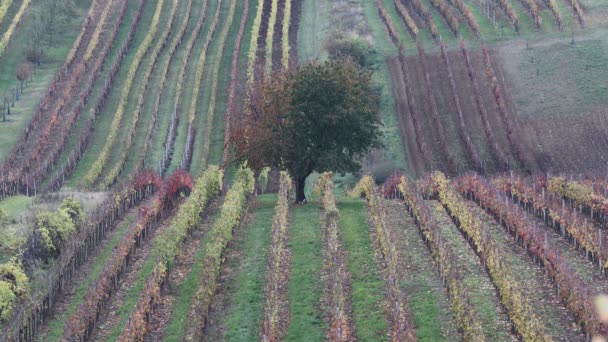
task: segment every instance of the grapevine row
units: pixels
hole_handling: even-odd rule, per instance
[[[269,75],[272,70],[272,60],[273,44],[275,25],[277,20],[278,8],[278,0],[271,0],[271,10],[270,15],[268,21],[268,29],[265,42],[265,75]]]
[[[414,127],[415,137],[417,146],[421,153],[424,163],[427,167],[431,165],[431,152],[424,138],[424,132],[421,127],[422,116],[416,105],[415,98],[411,86],[410,77],[410,73],[404,52],[403,45],[400,45],[399,56],[400,64],[404,80],[406,96],[409,110],[410,110],[411,117]]]
[[[485,340],[485,335],[479,315],[472,303],[471,294],[464,280],[457,263],[457,253],[451,249],[450,245],[442,235],[439,228],[432,218],[430,210],[412,183],[407,181],[403,176],[398,186],[403,197],[405,205],[410,215],[414,218],[420,234],[428,248],[447,289],[450,295],[451,309],[465,341]]]
[[[475,35],[479,37],[480,34],[478,21],[467,5],[465,4],[463,0],[451,0],[454,5],[461,11],[467,21],[468,24],[472,30]]]
[[[464,199],[452,187],[448,179],[442,173],[436,172],[431,177],[431,185],[439,200],[455,222],[475,247],[484,263],[493,282],[499,291],[502,304],[504,305],[519,335],[526,341],[551,341],[550,335],[548,336],[543,322],[533,311],[532,304],[527,301],[524,291],[512,272],[504,262],[506,258],[505,252],[499,246],[492,237],[485,233],[483,223],[467,206]]]
[[[230,143],[229,141],[231,133],[231,127],[234,116],[237,110],[236,95],[238,76],[238,63],[241,46],[249,11],[249,0],[245,0],[244,5],[244,11],[242,15],[239,30],[237,35],[232,57],[231,76],[230,84],[228,92],[228,102],[224,122],[224,143],[222,160],[222,164],[226,164],[228,160],[230,152]]]
[[[428,27],[433,39],[438,39],[439,35],[437,27],[434,22],[433,17],[429,9],[423,4],[421,0],[412,0],[411,2],[414,8],[419,15],[423,17]],[[400,1],[402,0],[395,0]]]
[[[458,19],[452,9],[452,8],[447,5],[444,0],[431,0],[432,7],[435,7],[444,18],[455,35],[459,34],[458,33],[458,28],[460,23]]]
[[[599,334],[606,336],[608,331],[606,325],[599,320],[596,314],[591,291],[589,287],[573,269],[566,259],[559,257],[559,251],[549,244],[544,233],[536,230],[536,226],[528,216],[526,212],[517,210],[518,206],[505,201],[498,193],[498,191],[482,181],[478,176],[465,176],[457,180],[456,189],[461,193],[470,196],[496,218],[524,246],[528,253],[544,267],[549,278],[557,287],[559,296],[569,309],[588,336],[595,336]]]
[[[358,184],[353,194],[357,196],[364,195],[367,201],[368,211],[374,228],[376,240],[380,250],[377,254],[381,256],[384,266],[385,280],[387,291],[386,307],[389,314],[389,320],[393,326],[390,329],[390,336],[392,341],[416,341],[416,337],[408,302],[400,286],[398,265],[399,255],[394,243],[394,239],[386,222],[386,210],[383,206],[383,200],[378,193],[374,180],[371,176],[365,176]]]
[[[602,235],[602,230],[595,227],[592,221],[590,222],[582,214],[577,214],[577,210],[569,206],[565,206],[565,199],[558,199],[551,196],[546,196],[545,192],[540,193],[534,188],[529,187],[520,177],[499,177],[493,180],[493,184],[500,190],[508,194],[515,201],[519,202],[536,215],[544,220],[546,224],[561,232],[562,236],[572,239],[576,246],[581,247],[586,253],[588,258],[592,260],[596,263],[605,271],[608,267],[608,239],[605,232]]]
[[[58,297],[62,293],[64,284],[71,280],[78,268],[85,263],[94,250],[104,238],[124,216],[128,210],[134,207],[159,188],[161,181],[153,172],[142,172],[129,181],[117,187],[90,217],[89,221],[82,225],[78,233],[73,236],[70,242],[65,244],[59,257],[47,272],[46,283],[28,297],[27,301],[21,305],[3,332],[2,341],[18,341],[31,340],[36,335],[37,330],[46,319]]]
[[[88,145],[94,126],[96,120],[101,113],[111,92],[115,79],[117,78],[118,72],[134,38],[135,32],[141,18],[144,1],[138,0],[137,8],[126,38],[121,47],[117,55],[118,56],[111,66],[107,77],[93,108],[90,110],[85,128],[82,130],[77,143],[68,157],[67,161],[50,181],[44,190],[47,191],[56,191],[63,185],[66,175],[70,174],[76,166],[82,157]],[[106,43],[110,46],[119,30],[119,25],[116,25],[112,34],[112,38]],[[119,21],[122,21],[126,8],[126,1],[124,1],[123,7],[119,16]]]
[[[520,23],[519,17],[509,1],[510,0],[498,0],[499,4],[499,5],[505,12],[512,23],[517,33],[519,33]]]
[[[106,2],[106,3],[101,14],[99,21],[99,25],[97,25],[90,41],[84,56],[83,60],[85,64],[90,60],[96,47],[98,44],[99,38],[104,28],[104,25],[109,14],[114,0],[110,0]]]
[[[472,141],[464,119],[464,116],[457,89],[458,89],[454,75],[453,69],[444,43],[440,41],[440,47],[443,61],[447,68],[451,91],[456,107],[458,113],[460,137],[462,142],[465,146],[469,156],[471,159],[476,169],[482,170],[482,163],[477,150]]]
[[[522,1],[525,6],[528,10],[532,17],[538,29],[539,28],[540,29],[542,25],[542,19],[538,5],[535,0],[519,0]]]
[[[0,56],[3,55],[14,32],[17,26],[20,22],[27,9],[31,2],[31,0],[23,0],[21,6],[12,21],[9,27],[5,33],[4,33],[0,39]]]
[[[413,40],[417,40],[417,37],[419,30],[415,22],[410,15],[406,7],[398,0],[394,0],[394,4],[399,14],[404,21],[406,25],[406,26],[410,32]]]
[[[83,179],[84,184],[88,186],[92,185],[101,173],[103,168],[108,160],[116,139],[128,99],[133,82],[142,60],[148,49],[157,30],[163,5],[165,0],[161,0],[157,3],[155,12],[150,26],[144,39],[137,49],[136,53],[127,73],[125,84],[120,95],[120,100],[108,133],[106,139],[105,143],[100,154]]]
[[[65,131],[59,143],[54,146],[55,148],[47,153],[44,163],[41,162],[38,168],[30,171],[25,177],[25,184],[30,187],[37,183],[40,184],[44,179],[48,172],[54,165],[69,141],[69,133],[82,112],[92,92],[99,73],[102,68],[106,58],[111,51],[111,47],[118,33],[119,27],[124,17],[127,4],[123,0],[116,22],[115,27],[105,45],[103,51],[99,54],[91,71],[92,75],[87,81],[80,92],[80,95],[76,104],[72,109],[67,119],[62,122],[62,127]],[[43,152],[42,147],[51,143],[39,141],[34,153],[39,154]],[[47,139],[51,134],[52,127],[47,127],[41,139]],[[27,169],[31,160],[38,159],[35,155],[26,165]],[[56,119],[54,114],[51,120]]]
[[[498,112],[502,122],[505,127],[509,144],[514,148],[516,157],[522,164],[523,168],[533,168],[533,160],[529,153],[524,148],[519,137],[516,125],[512,122],[512,118],[508,116],[504,95],[497,79],[496,74],[492,65],[490,55],[485,42],[482,47],[483,57],[486,70],[486,74],[489,80],[491,89],[493,94]]]
[[[445,128],[441,119],[439,116],[439,112],[436,97],[436,95],[433,90],[434,88],[431,81],[429,69],[427,63],[427,58],[420,41],[417,41],[417,48],[424,77],[426,96],[427,101],[429,101],[431,106],[431,115],[437,134],[438,134],[440,143],[443,149],[443,152],[448,162],[448,167],[452,172],[456,172],[456,160],[452,152],[451,145],[448,143],[445,132]]]
[[[259,0],[257,6],[256,15],[252,27],[251,32],[251,37],[250,46],[248,54],[247,78],[249,85],[253,84],[254,80],[254,74],[256,63],[258,47],[258,39],[260,32],[262,21],[264,2],[267,0]]]
[[[90,6],[83,24],[79,33],[67,56],[61,71],[59,72],[66,72],[69,68],[75,57],[83,39],[92,20],[95,14],[94,11],[98,3],[98,0],[93,0]]]
[[[154,241],[153,252],[159,259],[151,275],[147,279],[145,287],[118,340],[123,341],[143,341],[147,330],[147,321],[154,309],[154,305],[160,297],[161,286],[165,281],[171,266],[175,258],[180,252],[180,246],[194,228],[200,223],[202,214],[213,197],[217,195],[222,187],[223,172],[217,166],[210,166],[197,181],[191,194],[180,207],[167,227]]]
[[[595,191],[593,182],[577,182],[572,180],[568,180],[564,177],[550,177],[547,184],[543,184],[550,192],[555,193],[570,201],[571,205],[579,207],[590,215],[590,217],[603,227],[608,226],[608,199],[606,195]]]
[[[285,286],[280,286],[286,283],[285,278],[289,276],[289,271],[291,256],[287,242],[289,235],[288,225],[289,205],[289,200],[292,187],[292,180],[287,172],[281,172],[280,175],[278,200],[275,209],[275,214],[271,232],[271,245],[267,263],[265,285],[264,291],[265,297],[261,330],[262,341],[281,341],[285,327],[280,325],[282,316],[288,309],[287,306],[286,290]]]
[[[395,25],[392,20],[389,14],[381,0],[375,0],[377,8],[382,20],[387,28],[390,39],[395,45],[399,41],[400,37]]]
[[[325,295],[329,330],[327,335],[330,341],[349,341],[353,339],[355,332],[350,329],[350,324],[352,319],[349,315],[347,302],[349,297],[347,285],[350,277],[346,267],[345,254],[340,241],[340,231],[338,222],[339,214],[334,193],[334,186],[331,173],[324,173],[320,182],[319,188],[322,192],[322,200],[323,212],[321,218],[321,224],[323,232],[324,248],[323,252],[325,281]]]
[[[182,156],[181,167],[188,169],[190,163],[193,144],[196,133],[194,126],[198,107],[198,100],[200,93],[202,80],[205,69],[205,64],[210,45],[216,31],[220,17],[220,11],[222,0],[219,0],[212,24],[209,30],[200,56],[197,65],[193,90],[189,111],[188,118],[187,138],[185,144],[185,148]],[[224,28],[221,34],[219,52],[220,57],[214,65],[218,70],[218,74],[214,73],[213,89],[217,89],[217,77],[219,73],[219,68],[221,64],[221,56],[226,37],[230,28],[231,22],[234,16],[236,2],[232,1],[230,7],[229,21]],[[215,102],[215,97],[213,93],[209,100]],[[210,132],[211,128],[206,127]]]
[[[292,10],[291,11],[292,4],[292,0],[285,0],[284,14],[283,18],[282,27],[282,69],[289,69],[290,48],[289,39],[289,32],[291,20],[291,16]]]
[[[233,231],[238,224],[244,211],[248,196],[254,193],[255,181],[253,173],[250,169],[242,169],[237,172],[236,180],[228,192],[217,219],[208,233],[209,239],[205,246],[205,255],[202,263],[203,267],[198,281],[196,293],[194,295],[190,318],[187,324],[185,340],[190,341],[202,341],[202,334],[209,308],[216,290],[219,273],[223,260],[223,253],[227,245],[232,240]]]
[[[13,1],[14,0],[4,0],[0,6],[0,23],[2,23],[7,12]]]
[[[172,29],[178,4],[177,0],[173,0],[169,21],[151,54],[151,59],[149,63],[140,86],[139,94],[135,110],[133,114],[131,124],[125,141],[121,146],[122,152],[116,164],[107,174],[100,186],[104,188],[111,186],[116,180],[119,175],[122,171],[128,155],[130,151],[136,131],[140,115],[143,108],[146,93],[151,76],[161,51],[166,45],[171,29]]]
[[[148,126],[148,132],[147,130],[145,141],[149,142],[153,133],[153,132],[160,109],[161,101],[167,79],[168,72],[172,61],[175,56],[178,47],[181,43],[189,21],[191,16],[192,0],[188,0],[186,10],[186,17],[181,20],[181,25],[176,36],[172,41],[171,45],[168,51],[168,56],[163,66],[158,87],[159,92],[155,102],[151,121]],[[133,172],[136,172],[144,166],[146,156],[150,144],[146,143],[142,148],[142,150]]]
[[[171,123],[163,145],[164,149],[164,154],[161,165],[161,171],[164,172],[169,165],[172,158],[172,154],[175,140],[175,131],[179,118],[180,100],[182,96],[183,85],[186,72],[190,59],[192,55],[193,47],[199,36],[203,23],[207,17],[208,0],[203,0],[202,8],[193,32],[188,41],[185,49],[186,53],[183,55],[181,67],[176,85],[177,87],[174,98],[174,109],[172,114]],[[194,92],[192,96],[196,96]],[[203,50],[204,55],[206,50]]]
[[[584,12],[578,0],[570,0],[571,5],[573,9],[581,27],[584,28],[585,26]]]
[[[223,58],[226,40],[234,19],[236,5],[236,1],[233,1],[229,10],[228,18],[219,38],[219,45],[217,49],[216,61],[213,71],[212,85],[206,119],[207,119],[204,128],[204,142],[202,143],[201,162],[200,164],[202,168],[206,167],[209,159],[211,139],[214,123],[217,95],[217,89],[221,63],[220,62]]]
[[[82,304],[65,320],[63,340],[80,340],[87,339],[94,329],[100,313],[104,306],[118,286],[118,281],[132,261],[131,258],[135,251],[152,232],[157,226],[163,214],[175,204],[181,193],[190,191],[193,185],[191,176],[184,171],[178,171],[166,179],[157,193],[151,199],[150,203],[140,208],[137,221],[129,227],[118,246],[113,249],[111,257],[105,264],[101,273],[84,297]]]
[[[483,123],[484,131],[493,154],[497,161],[502,167],[507,168],[509,164],[505,154],[499,146],[495,137],[491,126],[486,108],[483,102],[482,96],[479,85],[471,60],[470,55],[464,43],[464,40],[460,39],[460,45],[463,56],[466,63],[468,77],[473,87],[473,89],[476,105]]]
[[[563,31],[563,20],[557,3],[556,0],[546,0],[551,11],[558,26],[559,31]]]

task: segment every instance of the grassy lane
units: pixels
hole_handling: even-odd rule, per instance
[[[472,304],[478,313],[483,325],[487,338],[493,341],[513,341],[514,337],[510,332],[511,328],[507,315],[503,310],[496,290],[474,251],[458,230],[454,225],[441,205],[435,201],[428,201],[428,204],[444,238],[449,241],[451,248],[461,257],[458,261],[459,267],[462,271],[464,284],[471,290],[471,298]]]
[[[140,46],[148,32],[155,10],[156,4],[147,1],[142,8],[142,15],[132,42],[132,47],[123,61],[119,72],[114,84],[113,90],[106,101],[105,107],[95,124],[95,128],[92,134],[86,151],[70,176],[70,179],[66,181],[66,185],[72,187],[78,184],[85,176],[91,167],[98,159],[102,150],[105,145],[115,113],[120,101],[123,88],[127,80],[128,76],[127,70],[134,61],[137,49],[133,47]],[[126,16],[125,21],[126,26],[131,25]],[[132,7],[137,7],[134,2]],[[118,127],[124,128],[122,125]],[[128,14],[131,9],[129,8]]]
[[[284,341],[323,341],[325,336],[326,324],[321,316],[322,312],[320,307],[322,286],[320,277],[322,265],[322,242],[320,222],[321,210],[319,202],[309,202],[308,204],[293,207],[293,222],[290,232],[291,239],[289,247],[292,252],[292,265],[290,282],[288,286],[288,293],[290,305],[291,321]]]
[[[460,335],[457,330],[457,325],[451,312],[448,294],[444,286],[430,254],[423,241],[413,220],[408,214],[402,202],[386,201],[387,219],[394,237],[397,250],[399,254],[399,268],[403,271],[400,280],[404,293],[408,294],[409,305],[412,313],[417,338],[421,341],[452,341],[459,340]]]
[[[323,43],[328,32],[329,28],[329,15],[331,11],[331,3],[326,0],[302,0],[302,6],[300,22],[298,33],[297,50],[299,63],[311,62],[316,58],[324,55]]]
[[[79,33],[81,21],[87,13],[91,0],[77,0],[75,8],[78,14],[78,20],[73,21],[56,35],[54,44],[46,51],[46,55],[41,66],[37,68],[33,79],[20,97],[20,101],[16,102],[15,107],[11,108],[11,114],[4,123],[0,120],[0,161],[4,160],[20,137],[35,112],[40,99],[46,92],[48,86],[54,75],[63,63]],[[31,4],[16,29],[0,61],[0,94],[7,94],[15,87],[20,85],[15,76],[18,65],[25,60],[25,53],[30,45],[30,37],[29,28],[34,24],[35,16],[34,10],[42,6],[42,2],[35,1]],[[16,13],[21,1],[14,1],[13,5],[9,8],[4,21],[0,27],[6,29],[10,24],[12,16]]]
[[[340,226],[342,230],[342,236],[344,247],[347,257],[347,269],[351,276],[351,288],[352,295],[351,302],[358,341],[388,341],[387,330],[388,326],[384,309],[384,283],[378,271],[374,256],[374,251],[366,218],[366,210],[364,201],[345,198],[341,198],[338,203],[340,214]]]
[[[538,317],[542,317],[547,332],[556,340],[564,339],[571,340],[584,340],[584,336],[578,328],[573,317],[561,303],[553,287],[546,277],[543,268],[533,263],[524,249],[517,245],[511,236],[488,214],[473,202],[466,203],[471,211],[484,222],[486,231],[498,244],[502,245],[507,252],[503,261],[512,269],[517,281],[522,285],[528,299],[532,303]]]
[[[228,298],[228,306],[221,317],[216,313],[211,316],[221,318],[211,323],[209,336],[204,337],[206,341],[220,340],[229,341],[255,341],[259,337],[262,313],[264,302],[264,288],[266,264],[271,238],[270,233],[274,215],[277,198],[276,194],[258,196],[250,209],[251,222],[236,237],[233,247],[234,252],[229,254],[225,267],[233,272],[232,276],[225,281],[225,286],[222,295]],[[219,335],[215,330],[221,331],[223,336]]]
[[[90,258],[90,262],[82,266],[81,269],[88,273],[85,279],[74,279],[74,282],[80,283],[70,295],[70,300],[61,307],[61,311],[48,322],[48,332],[41,334],[41,340],[48,341],[58,341],[61,337],[63,333],[64,324],[66,320],[79,306],[82,302],[90,286],[94,284],[96,280],[103,271],[104,266],[111,256],[114,249],[121,241],[130,224],[135,221],[137,214],[137,209],[126,217],[110,235],[106,244],[98,247],[100,247],[100,254],[94,258]]]

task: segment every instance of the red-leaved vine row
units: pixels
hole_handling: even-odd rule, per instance
[[[126,38],[117,54],[117,58],[113,63],[103,86],[89,115],[86,125],[81,131],[78,141],[69,155],[67,160],[49,181],[43,191],[56,191],[63,185],[66,176],[70,174],[79,162],[87,147],[97,119],[104,109],[107,100],[113,88],[114,82],[118,76],[118,72],[125,58],[133,40],[134,35],[141,17],[144,0],[138,0],[136,11]]]
[[[432,155],[427,143],[426,142],[424,136],[424,132],[421,127],[421,122],[423,118],[416,104],[416,100],[411,87],[410,76],[411,76],[403,46],[401,44],[399,52],[399,58],[405,86],[406,97],[414,129],[416,144],[422,156],[425,166],[429,167],[431,165]]]
[[[271,342],[281,341],[288,322],[288,301],[286,284],[288,283],[290,262],[291,262],[291,253],[287,244],[289,236],[289,230],[288,221],[290,194],[292,187],[292,180],[287,172],[281,172],[280,175],[279,197],[275,209],[275,214],[272,229],[271,244],[266,271],[266,280],[264,292],[265,296],[265,300],[261,330],[261,340]]]
[[[473,88],[475,102],[479,112],[483,125],[483,129],[495,159],[502,168],[508,168],[508,160],[503,150],[499,146],[490,123],[488,113],[484,103],[480,89],[479,82],[474,69],[468,49],[466,47],[463,39],[460,39],[460,46],[466,65],[468,76]]]
[[[186,171],[178,170],[164,180],[160,188],[147,205],[140,207],[137,221],[129,226],[119,245],[113,249],[111,257],[105,264],[102,272],[85,296],[83,302],[65,322],[63,338],[67,340],[80,340],[87,339],[95,328],[95,324],[104,306],[118,286],[118,281],[129,265],[133,254],[147,237],[157,226],[164,214],[175,205],[179,198],[181,193],[190,191],[193,187],[193,181],[191,177]]]
[[[467,22],[469,26],[475,35],[475,36],[479,37],[480,34],[478,21],[477,20],[475,16],[470,9],[464,2],[463,0],[451,0],[454,5],[461,11]]]
[[[509,0],[498,0],[499,4],[499,5],[505,12],[512,23],[517,33],[519,33],[520,23],[519,17],[511,4]]]
[[[448,0],[431,0],[432,6],[436,8],[444,18],[455,35],[457,35],[459,26],[460,23],[453,10],[446,2]]]
[[[400,285],[399,262],[400,257],[395,244],[395,238],[392,234],[392,231],[386,221],[387,212],[384,201],[380,194],[380,190],[375,186],[375,182],[371,176],[366,176],[360,180],[352,195],[359,197],[364,194],[367,200],[368,215],[373,225],[374,236],[377,243],[375,248],[381,259],[382,271],[383,271],[387,296],[385,300],[385,305],[390,324],[389,335],[392,341],[415,341],[417,340],[407,298],[402,290]]]
[[[475,175],[467,175],[457,179],[455,186],[457,191],[475,200],[492,215],[515,237],[517,242],[524,247],[532,258],[545,268],[548,277],[556,286],[558,295],[589,337],[599,335],[608,336],[608,327],[599,320],[595,310],[594,299],[595,295],[590,288],[576,272],[565,258],[559,256],[559,251],[549,244],[544,231],[536,228],[535,222],[529,217],[527,212],[499,193],[499,191],[486,181]]]
[[[391,40],[395,44],[399,43],[400,37],[395,25],[385,7],[382,0],[375,0],[376,6],[382,20],[387,28],[388,34]]]
[[[451,92],[455,103],[459,121],[459,130],[461,141],[465,146],[469,157],[477,170],[482,170],[483,166],[477,150],[473,144],[466,124],[464,118],[464,116],[458,93],[458,87],[455,78],[451,62],[444,43],[440,41],[440,47],[443,61],[447,68]]]
[[[486,72],[495,101],[497,110],[503,124],[505,126],[507,139],[514,150],[516,158],[519,160],[524,168],[534,168],[532,158],[526,149],[524,149],[515,124],[512,117],[508,115],[504,94],[499,83],[491,61],[490,53],[484,42],[482,48],[484,64],[486,68]]]
[[[418,35],[419,30],[417,26],[415,21],[414,21],[409,13],[408,9],[406,8],[400,0],[394,0],[394,4],[397,11],[405,23],[407,28],[409,30],[413,40],[416,40]]]
[[[426,94],[426,100],[430,103],[431,109],[431,116],[437,133],[439,137],[440,144],[442,147],[443,151],[448,163],[448,169],[453,173],[455,173],[457,167],[456,160],[452,151],[451,144],[448,143],[445,132],[446,130],[443,124],[443,120],[439,116],[438,106],[434,89],[430,76],[430,71],[427,64],[427,57],[422,46],[421,41],[417,41],[417,48],[424,78]]]
[[[160,186],[161,180],[153,171],[143,171],[130,180],[118,186],[89,218],[87,222],[81,226],[79,232],[73,236],[71,241],[62,246],[61,253],[55,262],[47,272],[46,284],[30,294],[28,299],[17,308],[13,317],[7,324],[2,333],[2,341],[29,341],[33,339],[42,323],[46,320],[58,297],[63,291],[64,285],[72,279],[80,266],[84,264],[95,249],[108,233],[115,228],[118,222],[125,216],[126,212],[137,205],[144,199],[156,191]]]
[[[522,178],[515,176],[509,177],[497,177],[491,181],[499,190],[509,195],[514,202],[518,202],[550,226],[559,232],[570,241],[574,243],[577,248],[581,248],[586,252],[586,257],[598,265],[605,271],[608,267],[608,233],[596,227],[591,220],[571,206],[567,205],[562,197],[546,193],[544,188],[529,186]]]
[[[422,17],[423,17],[433,38],[434,39],[438,39],[439,35],[437,27],[434,22],[433,17],[430,11],[426,5],[420,0],[412,0],[411,2],[416,12]],[[398,0],[396,1],[402,1]]]

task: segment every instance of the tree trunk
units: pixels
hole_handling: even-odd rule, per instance
[[[302,204],[306,202],[305,191],[304,192],[305,188],[306,178],[308,177],[301,177],[303,178],[298,178],[296,181],[296,203]]]

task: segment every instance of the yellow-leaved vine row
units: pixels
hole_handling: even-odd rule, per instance
[[[121,146],[122,151],[119,159],[111,170],[108,172],[100,186],[104,188],[112,185],[116,180],[123,168],[131,148],[136,131],[139,119],[143,106],[148,85],[154,68],[161,51],[165,46],[170,32],[173,25],[178,4],[178,0],[172,0],[172,4],[169,22],[165,28],[160,38],[154,48],[151,55],[151,60],[150,60],[142,82],[140,87],[137,105],[133,114],[131,124],[125,142]],[[145,141],[143,145],[147,145],[147,141]]]
[[[385,306],[391,327],[389,333],[392,341],[417,341],[415,333],[412,317],[407,299],[400,286],[399,263],[399,254],[395,245],[395,239],[386,221],[387,212],[383,200],[378,193],[378,190],[372,177],[368,175],[362,178],[351,195],[358,198],[364,195],[367,200],[368,214],[371,219],[375,233],[371,235],[378,241],[376,246],[377,254],[383,259],[383,271],[387,295],[385,302]]]
[[[162,67],[162,70],[158,87],[159,91],[157,98],[156,96],[155,104],[152,115],[152,119],[148,127],[147,135],[145,140],[146,142],[150,141],[150,138],[154,129],[161,103],[162,95],[164,91],[169,69],[174,56],[187,28],[191,16],[192,0],[188,0],[186,10],[186,17],[182,19],[180,27],[176,35],[173,39],[168,52],[168,57]],[[150,144],[146,143],[143,147],[138,161],[135,168],[131,173],[135,174],[143,168],[145,160]]]
[[[558,26],[558,30],[562,32],[563,26],[562,28],[563,22],[562,17],[556,0],[546,0]]]
[[[292,5],[291,0],[285,0],[284,14],[283,18],[282,35],[282,69],[289,69],[290,46],[289,41],[289,33],[291,18],[291,9]]]
[[[260,32],[262,20],[264,3],[267,0],[258,0],[256,15],[252,26],[251,33],[252,31],[251,37],[250,46],[248,54],[248,59],[247,76],[248,84],[251,85],[254,81],[254,75],[257,56],[258,48],[258,37]]]
[[[472,299],[469,287],[465,283],[457,262],[458,255],[442,235],[439,227],[434,221],[430,209],[417,191],[415,185],[408,181],[403,175],[398,186],[409,214],[413,217],[421,236],[430,252],[441,277],[449,293],[450,307],[465,341],[487,341],[479,314],[472,304]]]
[[[24,0],[6,32],[4,33],[0,39],[0,57],[3,55],[14,32],[17,26],[20,22],[26,10],[30,4],[32,0]]]
[[[510,318],[519,335],[526,341],[552,341],[551,337],[547,333],[543,322],[534,312],[532,304],[527,300],[522,286],[515,278],[512,272],[504,262],[507,258],[506,253],[484,230],[484,225],[481,221],[467,206],[463,197],[455,191],[449,181],[443,173],[437,172],[432,175],[432,187],[437,193],[438,199],[448,212],[450,216],[458,222],[458,228],[462,230],[485,261],[485,265],[492,280],[499,292],[501,301],[505,307]]]
[[[95,8],[97,6],[98,0],[93,0],[90,6],[83,24],[82,25],[81,30],[67,56],[64,65],[64,70],[67,70],[67,68],[71,63],[74,59],[79,48],[82,40],[93,17]]]
[[[158,27],[159,22],[164,0],[160,0],[157,4],[155,12],[153,17],[152,22],[144,39],[140,45],[131,64],[126,77],[126,82],[122,90],[119,104],[106,139],[106,142],[100,154],[83,179],[84,185],[88,186],[92,185],[99,176],[109,157],[111,151],[114,145],[119,128],[125,109],[133,82],[142,60],[150,45]]]
[[[203,247],[205,251],[201,272],[198,280],[197,289],[193,299],[188,322],[187,321],[185,335],[182,340],[187,341],[201,341],[203,330],[210,305],[216,290],[218,277],[223,258],[223,252],[227,245],[232,240],[233,231],[238,224],[244,211],[248,196],[254,193],[255,185],[255,179],[252,169],[242,168],[237,171],[234,183],[228,192],[222,205],[219,215],[208,233],[208,239]]]
[[[166,278],[175,258],[180,252],[180,247],[190,234],[201,222],[201,215],[206,209],[212,198],[219,194],[222,187],[223,172],[218,166],[210,166],[197,181],[191,194],[184,202],[168,225],[167,229],[161,232],[154,240],[151,255],[156,256],[158,261],[152,273],[148,278],[144,289],[131,315],[120,336],[117,341],[141,341],[147,330],[147,317],[154,311],[156,302],[160,296],[160,289]]]
[[[7,12],[13,1],[14,0],[4,0],[0,5],[0,24],[1,24]]]
[[[352,318],[349,314],[348,303],[349,294],[347,285],[348,286],[350,275],[346,268],[346,262],[345,253],[342,247],[340,235],[339,220],[339,211],[337,207],[334,192],[334,186],[331,173],[325,172],[321,177],[317,190],[322,196],[322,201],[323,211],[321,217],[321,223],[324,243],[323,254],[323,272],[325,276],[324,286],[326,315],[329,329],[327,333],[329,341],[350,341],[354,339],[355,332],[350,329],[352,325]]]
[[[84,56],[84,63],[88,62],[92,56],[95,49],[98,44],[99,38],[101,34],[104,29],[104,24],[108,15],[109,15],[114,0],[107,1],[105,6],[100,17],[99,22],[94,31]]]
[[[213,74],[212,85],[205,126],[204,127],[204,141],[202,145],[201,160],[200,167],[204,168],[208,162],[210,150],[211,138],[214,122],[218,82],[220,69],[225,47],[225,43],[234,19],[236,4],[237,0],[233,0],[230,6],[228,17],[219,39],[219,45],[217,48],[217,53],[214,65]],[[188,148],[190,149],[191,144]]]
[[[278,6],[278,0],[271,0],[271,10],[270,15],[268,21],[268,28],[265,43],[265,75],[268,75],[272,70],[272,61],[273,45],[275,25],[277,20]]]
[[[402,18],[411,34],[413,39],[416,40],[419,30],[415,22],[411,17],[407,9],[400,0],[394,0],[394,3],[397,10],[399,14]]]
[[[283,171],[280,173],[279,190],[279,195],[277,203],[275,207],[275,214],[271,232],[271,244],[266,271],[266,280],[264,292],[265,296],[265,301],[262,320],[261,335],[263,341],[280,341],[283,337],[285,327],[280,326],[281,320],[281,313],[285,314],[288,309],[288,299],[286,293],[285,282],[281,280],[286,277],[285,272],[289,273],[289,268],[291,257],[287,243],[289,232],[288,228],[289,202],[290,195],[292,188],[292,180],[287,172]]]

